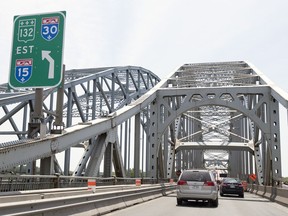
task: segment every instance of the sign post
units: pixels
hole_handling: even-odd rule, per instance
[[[16,16],[14,18],[14,28],[12,50],[11,56],[10,73],[9,85],[13,88],[33,88],[56,87],[61,83],[62,77],[62,68],[63,44],[65,25],[66,11],[58,12],[34,15]]]

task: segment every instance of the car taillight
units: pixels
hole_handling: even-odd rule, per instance
[[[223,183],[222,186],[227,186],[227,184],[225,183]]]
[[[205,183],[204,181],[204,186],[215,186],[214,182],[210,181],[206,181]]]
[[[239,187],[243,187],[243,185],[242,184],[238,184]]]
[[[187,185],[187,181],[183,180],[179,180],[177,184],[178,185]]]

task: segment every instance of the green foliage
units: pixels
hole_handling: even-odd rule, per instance
[[[129,177],[134,178],[135,176],[134,172],[134,168],[131,169],[131,167],[126,173],[127,177]]]
[[[285,185],[288,185],[288,177],[283,177],[282,180]]]

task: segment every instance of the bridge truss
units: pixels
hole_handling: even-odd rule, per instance
[[[147,70],[137,67],[117,67],[65,71],[65,82],[63,86],[63,108],[59,109],[55,101],[60,97],[59,89],[44,89],[43,94],[43,115],[35,115],[35,98],[34,91],[30,89],[11,91],[3,84],[0,104],[2,111],[0,137],[14,137],[13,141],[0,143],[0,170],[8,170],[21,164],[30,164],[29,172],[33,173],[33,161],[41,158],[41,169],[43,175],[62,171],[55,154],[65,151],[64,175],[69,175],[71,155],[71,148],[80,147],[82,155],[72,175],[99,176],[101,168],[104,176],[111,176],[113,171],[119,177],[130,175],[132,169],[134,177],[145,176],[154,178],[165,177],[173,177],[177,169],[201,168],[216,169],[244,179],[251,173],[256,173],[259,184],[270,185],[281,179],[281,158],[279,108],[280,103],[287,110],[287,94],[277,87],[252,65],[242,61],[228,62],[193,64],[185,64],[162,81],[154,74]],[[45,128],[45,133],[41,135],[41,128]]]
[[[43,101],[42,114],[36,114],[35,98],[35,92],[39,89],[28,89],[12,90],[5,84],[1,86],[0,105],[2,110],[0,122],[1,128],[0,134],[3,140],[10,140],[0,144],[2,165],[1,170],[4,171],[20,164],[29,164],[31,168],[26,170],[28,174],[34,174],[35,170],[35,164],[30,164],[33,161],[42,158],[41,164],[45,167],[43,173],[47,174],[57,172],[62,173],[61,167],[55,157],[55,153],[65,151],[64,171],[65,175],[69,175],[71,156],[71,148],[78,148],[80,155],[85,148],[84,154],[75,171],[76,174],[82,173],[84,168],[82,165],[89,167],[96,155],[91,156],[91,151],[95,151],[93,143],[102,136],[96,131],[89,137],[81,137],[81,132],[77,138],[78,142],[72,138],[65,139],[65,143],[54,142],[42,147],[35,147],[33,143],[40,137],[40,129],[45,127],[45,134],[44,139],[53,140],[59,133],[63,135],[72,126],[78,125],[82,126],[89,125],[91,120],[96,120],[111,119],[108,115],[122,108],[138,98],[156,85],[160,79],[150,71],[140,67],[127,66],[129,67],[114,67],[87,69],[81,69],[65,71],[64,75],[63,96],[58,96],[59,89],[44,89],[41,98]],[[129,136],[123,138],[123,151],[126,159],[124,162],[127,167],[126,161],[131,160],[127,150],[129,146],[128,142]],[[131,120],[125,118],[124,125],[124,129],[119,130],[119,134],[125,134],[131,126]],[[58,102],[59,98],[62,98],[62,106],[59,111]],[[11,149],[15,149],[15,155],[8,155],[7,152],[11,153]],[[104,148],[101,154],[97,153],[101,160],[96,161],[102,161]],[[48,160],[42,159],[48,156]],[[8,157],[4,159],[3,154]],[[109,130],[110,126],[104,129]],[[102,127],[99,131],[103,131]]]

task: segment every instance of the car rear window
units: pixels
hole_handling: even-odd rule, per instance
[[[240,183],[240,180],[231,178],[226,178],[228,179],[224,179],[223,182],[226,183]]]
[[[184,171],[181,177],[181,180],[190,181],[198,181],[200,182],[211,181],[211,178],[209,172],[203,172],[199,171],[201,172],[196,171],[192,172],[194,171]]]

